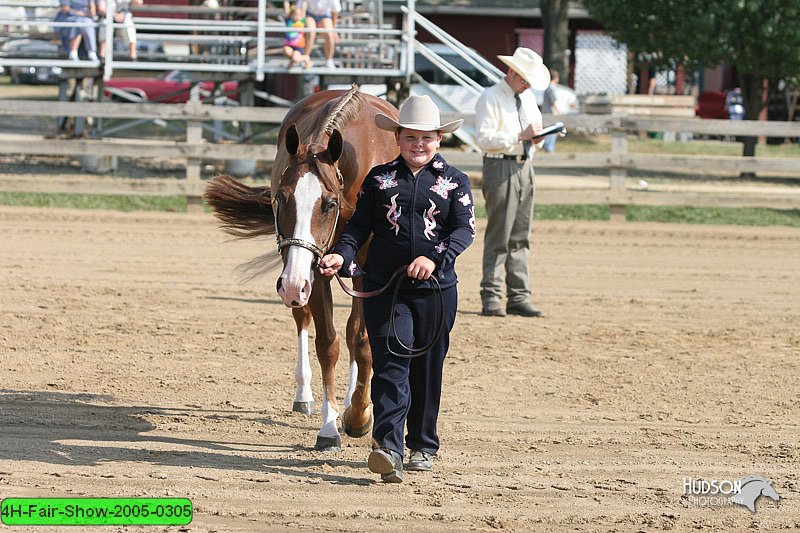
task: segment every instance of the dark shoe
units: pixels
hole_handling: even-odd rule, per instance
[[[506,311],[499,305],[494,306],[484,305],[482,308],[481,316],[503,317],[506,316]]]
[[[517,304],[509,305],[506,308],[506,312],[511,315],[514,315],[526,317],[539,317],[543,316],[543,312],[535,308],[531,303],[527,302],[522,302]]]
[[[432,471],[432,456],[426,452],[422,451],[411,451],[410,457],[406,467],[407,470],[412,471]]]
[[[396,452],[390,450],[380,449],[376,449],[371,452],[368,459],[368,467],[371,472],[380,474],[383,481],[389,483],[401,483],[403,480],[403,470],[402,457]]]

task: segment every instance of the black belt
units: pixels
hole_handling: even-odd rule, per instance
[[[498,159],[511,160],[516,162],[521,163],[527,160],[527,155],[515,155],[505,154],[497,155],[484,155],[484,159]]]

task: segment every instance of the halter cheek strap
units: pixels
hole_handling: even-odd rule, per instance
[[[317,246],[316,243],[293,237],[284,237],[280,228],[277,197],[272,197],[272,205],[275,222],[277,243],[278,251],[291,246],[298,246],[306,249],[312,252],[319,261],[330,248],[335,235],[341,211],[340,199],[343,188],[343,177],[337,165],[334,165],[339,183],[339,194],[337,197],[335,217],[329,234],[324,246],[322,247]]]

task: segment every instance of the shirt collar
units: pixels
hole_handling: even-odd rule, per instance
[[[437,152],[428,164],[422,167],[422,171],[427,171],[433,174],[443,175],[449,166],[449,165],[440,153]],[[392,165],[401,164],[407,168],[409,168],[402,156],[398,156],[398,158],[391,163]]]
[[[503,78],[499,84],[500,87],[504,94],[513,99],[514,98],[516,94],[509,84],[505,78]]]

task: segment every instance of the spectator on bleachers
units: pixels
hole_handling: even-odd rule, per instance
[[[340,0],[299,0],[297,6],[306,17],[306,26],[310,29],[306,42],[306,54],[311,57],[316,38],[316,28],[319,27],[327,30],[335,30],[338,24],[338,16],[342,9]],[[331,69],[336,68],[333,59],[338,36],[335,31],[323,33],[324,42],[323,49],[326,61],[325,66]],[[284,1],[284,8],[287,9],[288,3]]]
[[[113,17],[113,21],[118,24],[123,24],[124,26],[120,28],[115,28],[114,35],[121,35],[129,51],[129,56],[132,61],[136,61],[138,57],[137,50],[137,35],[131,10],[131,5],[139,5],[143,4],[143,0],[109,0],[115,7]],[[106,35],[105,22],[106,18],[107,0],[97,0],[97,11],[100,18],[100,22],[98,31],[99,51],[99,56],[105,59],[106,49],[106,44],[105,39]],[[113,43],[110,47],[113,55]]]
[[[305,19],[301,17],[301,11],[298,7],[294,6],[290,10],[286,23],[287,28],[294,31],[287,31],[284,40],[284,55],[290,59],[287,68],[292,68],[295,63],[308,68],[313,64],[310,57],[305,51],[306,43],[305,38],[305,34],[296,30],[296,29],[305,27]]]
[[[60,8],[55,18],[55,22],[87,23],[84,27],[67,27],[59,28],[63,50],[68,52],[68,59],[74,61],[79,60],[79,49],[82,42],[87,56],[90,61],[98,61],[94,18],[96,14],[96,8],[94,0],[60,0]]]

